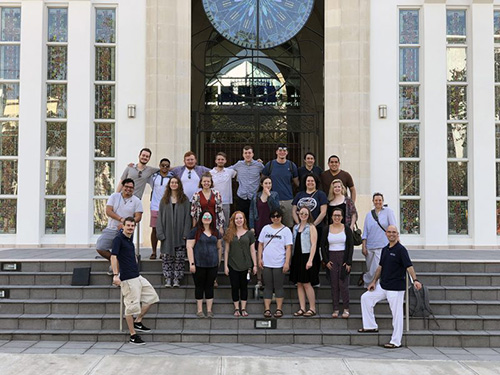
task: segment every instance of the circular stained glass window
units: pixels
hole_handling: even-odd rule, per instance
[[[314,0],[203,0],[204,9],[210,21],[218,32],[229,41],[245,48],[256,49],[263,49],[275,47],[291,39],[300,31],[307,21],[313,8]]]

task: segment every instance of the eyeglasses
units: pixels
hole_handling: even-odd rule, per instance
[[[134,189],[134,186],[130,185],[124,185],[123,188],[130,189]]]

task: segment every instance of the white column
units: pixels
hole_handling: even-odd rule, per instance
[[[370,130],[371,137],[370,148],[371,192],[378,191],[384,193],[385,201],[394,210],[398,218],[399,176],[398,158],[399,126],[398,65],[399,58],[398,43],[399,15],[396,1],[378,1],[372,2],[370,43],[371,47],[371,66],[370,75],[371,79]],[[387,119],[378,119],[378,105],[387,105]]]
[[[116,71],[116,101],[115,105],[116,135],[116,181],[118,182],[121,175],[127,164],[131,162],[137,162],[139,150],[145,146],[145,106],[146,48],[145,44],[146,38],[146,7],[145,0],[127,0],[117,8],[117,26],[116,30],[117,40]],[[136,105],[136,118],[128,118],[127,108],[129,104]],[[153,155],[150,165],[156,166],[155,158],[159,155]]]
[[[469,70],[468,76],[470,101],[468,110],[470,122],[469,129],[468,150],[471,164],[469,170],[469,194],[470,198],[469,215],[470,232],[474,239],[474,246],[493,246],[497,243],[495,207],[496,209],[495,146],[494,91],[494,64],[493,15],[493,4],[471,4],[471,27],[469,35],[473,38],[469,44],[468,60]]]
[[[89,244],[89,238],[92,234],[93,204],[92,199],[94,178],[92,165],[93,149],[93,97],[92,74],[93,70],[92,31],[93,20],[92,13],[92,6],[90,2],[69,2],[68,17],[68,101],[67,136],[67,173],[66,196],[66,245],[76,244],[81,245]]]
[[[447,113],[446,68],[447,64],[446,53],[446,4],[438,4],[426,3],[423,7],[422,28],[423,32],[423,78],[421,92],[422,123],[421,136],[421,155],[422,159],[421,168],[421,191],[422,195],[421,212],[422,232],[427,247],[446,246],[448,242],[447,215],[448,208],[447,195],[447,128],[446,119]]]
[[[43,158],[44,151],[41,147],[42,143],[42,128],[41,119],[45,110],[46,91],[42,84],[44,80],[44,56],[43,51],[45,31],[44,24],[44,5],[42,1],[22,1],[20,70],[21,74],[20,89],[19,145],[18,182],[17,238],[16,243],[20,245],[39,245],[41,234],[44,233],[43,226],[43,212],[45,180],[45,168]]]

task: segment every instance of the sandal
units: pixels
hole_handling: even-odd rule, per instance
[[[270,310],[265,310],[263,314],[264,317],[267,318],[271,318],[272,316],[272,314]]]
[[[200,311],[196,313],[196,316],[199,318],[204,318],[206,317],[203,311]]]
[[[349,318],[350,314],[350,312],[345,310],[344,310],[342,314],[342,318],[346,319]]]
[[[241,315],[240,311],[239,309],[235,309],[233,315],[236,317],[240,317]]]
[[[155,260],[157,257],[156,253],[152,253],[149,259],[151,260]]]
[[[283,315],[283,311],[281,309],[277,309],[274,314],[274,317],[277,318],[281,318]]]
[[[358,333],[377,333],[380,331],[377,329],[368,329],[360,328],[359,330],[358,328]]]
[[[303,314],[304,317],[312,317],[316,315],[316,312],[314,310],[310,309],[308,309],[306,313]]]
[[[241,309],[241,316],[244,317],[248,317],[249,315],[247,311],[245,310],[247,309]]]
[[[389,343],[387,343],[383,345],[383,347],[389,349],[394,349],[402,347],[400,346],[396,346],[395,344]]]
[[[306,313],[305,312],[303,309],[300,309],[293,314],[293,315],[297,317],[302,316]]]
[[[332,313],[332,318],[338,318],[339,316],[339,311],[337,310]]]

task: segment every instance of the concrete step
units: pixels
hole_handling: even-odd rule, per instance
[[[151,333],[141,333],[141,337],[147,342],[154,342],[241,343],[295,344],[356,345],[365,346],[382,345],[390,341],[392,330],[382,330],[378,333],[364,334],[357,333],[357,330],[332,330],[328,329],[320,330],[303,329],[275,330],[218,330],[214,329],[206,330],[187,330],[179,329],[156,330]],[[404,334],[402,344],[406,346],[469,347],[500,347],[500,331],[489,332],[485,331],[463,331],[459,333],[453,330],[449,331],[414,330]],[[41,340],[78,341],[127,342],[129,337],[127,332],[119,333],[115,329],[107,330],[39,330],[35,329],[13,330],[0,329],[0,340]]]
[[[496,261],[470,261],[472,260],[457,261],[451,260],[446,262],[429,260],[421,261],[413,261],[417,274],[422,272],[453,273],[500,273],[500,262]],[[103,259],[89,260],[26,260],[4,260],[3,262],[14,262],[21,263],[21,272],[72,272],[74,268],[91,267],[93,272],[105,272],[109,266],[109,262]],[[161,272],[161,260],[152,260],[146,259],[141,261],[141,271],[146,272]],[[353,260],[353,272],[357,273],[366,270],[365,262],[361,260]],[[186,259],[186,272],[189,268]],[[455,255],[450,251],[450,256]]]
[[[0,314],[41,314],[45,315],[54,314],[107,314],[119,312],[119,298],[108,299],[99,299],[49,300],[41,299],[17,300],[5,299],[0,306]],[[500,301],[489,301],[437,300],[431,302],[431,307],[435,315],[450,316],[463,315],[484,317],[500,315]],[[195,314],[196,310],[195,301],[191,293],[189,297],[177,298],[163,298],[156,304],[152,306],[150,311],[154,313],[185,314],[183,313]],[[214,311],[224,314],[232,314],[234,310],[232,300],[219,298],[215,294],[214,303]],[[328,315],[332,313],[333,307],[330,299],[317,299],[316,304],[318,313]],[[253,314],[261,314],[263,307],[263,300],[248,300],[247,310]],[[291,314],[299,309],[298,299],[286,299],[282,310],[287,314]],[[361,310],[359,299],[350,299],[350,310],[352,314],[360,314]],[[387,302],[383,301],[378,304],[375,309],[376,313],[389,314],[390,310]]]
[[[118,289],[108,285],[98,285],[83,287],[76,287],[64,285],[39,285],[35,286],[27,285],[0,285],[0,290],[9,290],[9,299],[90,299],[106,299],[112,296],[119,296]],[[430,300],[474,300],[493,301],[500,300],[500,286],[429,286]],[[179,288],[167,288],[161,285],[154,285],[161,299],[176,298],[191,298],[193,295],[194,285],[183,285]],[[323,299],[327,299],[331,298],[331,288],[327,285],[323,285],[315,288],[315,292],[316,298]],[[231,298],[231,287],[228,285],[220,285],[215,291],[217,298],[227,299]],[[357,286],[350,286],[349,290],[350,294],[350,298],[358,299],[367,289]],[[297,291],[295,285],[285,285],[285,299],[297,298]],[[249,294],[249,298],[253,299],[255,294],[255,286],[250,284],[248,288]]]
[[[428,286],[436,285],[447,286],[500,286],[500,273],[493,273],[485,274],[473,272],[472,273],[456,272],[439,273],[429,272],[418,273],[419,280]],[[72,277],[72,272],[26,272],[0,272],[0,285],[71,285]],[[111,283],[111,277],[104,272],[91,272],[90,285],[107,285]],[[149,272],[144,271],[140,273],[154,285],[161,285],[165,282],[161,271]],[[229,279],[223,272],[219,272],[217,280],[220,285],[230,285]],[[350,286],[356,286],[360,273],[352,272],[350,279]],[[194,285],[194,280],[188,271],[184,276],[183,284]],[[320,283],[323,285],[330,285],[324,272],[320,272]],[[255,282],[255,277],[252,277],[251,284]],[[288,276],[286,276],[285,283],[288,283]]]

